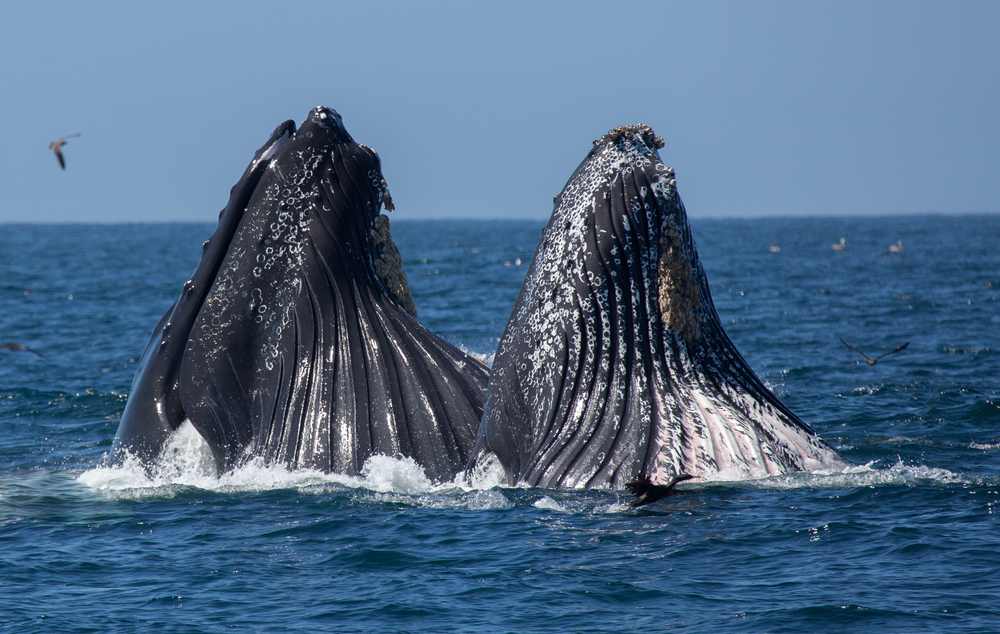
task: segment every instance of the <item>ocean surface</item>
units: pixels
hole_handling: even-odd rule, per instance
[[[694,235],[722,321],[740,351],[771,389],[857,467],[836,475],[797,474],[754,481],[682,486],[684,493],[632,511],[623,493],[497,487],[487,474],[473,484],[431,485],[412,462],[385,458],[370,461],[364,477],[352,478],[255,464],[219,477],[206,467],[195,435],[177,437],[170,457],[153,474],[105,465],[139,358],[154,326],[191,274],[214,225],[5,225],[0,232],[0,342],[20,342],[39,352],[0,350],[0,632],[1000,632],[1000,215],[816,219],[694,220]],[[421,320],[432,330],[476,353],[493,354],[539,237],[544,222],[393,221]],[[837,338],[875,356],[909,341],[908,347],[870,367]],[[830,249],[844,236],[847,250]],[[888,251],[900,239],[905,251]]]

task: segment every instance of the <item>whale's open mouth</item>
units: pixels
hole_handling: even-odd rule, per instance
[[[420,326],[387,218],[380,211],[393,208],[377,153],[353,140],[336,110],[314,108],[297,131],[292,121],[282,124],[256,155],[237,185],[196,270],[177,301],[156,327],[138,370],[115,442],[114,455],[132,453],[147,461],[155,458],[167,436],[187,418],[209,444],[221,471],[255,456],[284,465],[356,474],[372,454],[415,458],[433,479],[450,479],[468,460],[475,442],[486,384],[486,367]]]
[[[549,487],[621,487],[641,477],[658,486],[684,473],[703,479],[726,475],[736,479],[847,465],[844,461],[786,407],[758,379],[726,335],[715,310],[672,170],[661,162],[657,150],[663,143],[646,125],[615,128],[595,144],[558,197],[495,357],[478,448],[496,454],[512,482]]]

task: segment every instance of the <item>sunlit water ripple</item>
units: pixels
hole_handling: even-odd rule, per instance
[[[692,225],[723,324],[747,360],[778,395],[857,466],[837,474],[794,474],[757,481],[682,485],[683,494],[634,511],[620,492],[501,488],[496,470],[436,486],[409,460],[374,458],[358,478],[251,463],[232,473],[215,474],[195,433],[180,434],[157,470],[104,465],[137,363],[151,330],[193,269],[211,225],[6,226],[0,236],[0,340],[22,342],[43,353],[0,351],[0,632],[375,631],[435,632],[614,631],[737,632],[996,631],[1000,616],[1000,255],[1000,216],[702,221]],[[544,222],[398,221],[393,226],[422,322],[476,354],[493,354]],[[877,354],[910,340],[907,350],[869,367],[836,337]],[[899,238],[906,246],[900,254],[887,250]],[[845,235],[847,251],[829,249]]]

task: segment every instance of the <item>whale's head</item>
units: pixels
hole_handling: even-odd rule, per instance
[[[176,302],[156,327],[138,368],[115,443],[114,455],[135,454],[147,463],[156,457],[166,437],[187,418],[210,444],[220,468],[227,468],[254,454],[285,463],[355,473],[370,452],[437,457],[423,459],[436,477],[448,477],[452,463],[465,464],[475,440],[485,387],[485,368],[426,331],[412,319],[416,313],[398,250],[391,239],[386,211],[394,208],[377,152],[353,140],[336,110],[317,106],[297,129],[291,120],[279,126],[255,156],[232,192],[213,235],[205,244],[201,261]],[[432,427],[422,449],[406,449],[418,434],[413,425]],[[371,437],[360,440],[354,427],[359,425]],[[443,395],[428,395],[430,382]]]
[[[388,218],[381,213],[394,208],[378,154],[370,148],[355,141],[345,128],[342,117],[336,110],[322,106],[312,109],[297,131],[281,144],[274,144],[261,155],[266,166],[247,201],[240,224],[243,237],[256,236],[257,242],[242,240],[234,233],[233,240],[240,242],[240,263],[250,266],[255,278],[276,265],[297,266],[303,261],[299,256],[306,243],[316,245],[326,253],[332,249],[338,261],[354,276],[381,286],[412,315],[416,314],[398,252],[391,239]]]
[[[595,143],[558,196],[494,359],[479,445],[497,455],[513,482],[542,486],[622,487],[640,477],[662,486],[680,475],[752,477],[843,463],[757,379],[721,326],[678,191],[674,170],[663,163],[658,152],[664,141],[642,124],[613,129]]]

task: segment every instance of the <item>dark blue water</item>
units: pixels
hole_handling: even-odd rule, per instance
[[[849,473],[827,476],[800,474],[752,482],[700,485],[642,510],[628,510],[615,492],[496,488],[486,479],[476,487],[433,486],[407,461],[375,460],[363,479],[251,466],[219,478],[203,470],[196,449],[178,448],[176,460],[153,475],[104,466],[138,359],[153,327],[195,266],[210,225],[4,226],[0,232],[0,341],[21,341],[45,355],[0,350],[0,632],[529,632],[986,632],[1000,627],[1000,216],[695,221],[695,236],[722,321],[743,355],[785,402],[859,467]],[[544,224],[540,222],[398,222],[393,225],[421,318],[428,327],[475,352],[492,354]],[[909,348],[870,367],[840,344],[837,336],[872,354],[910,342]],[[830,250],[843,235],[847,251]],[[888,252],[898,238],[906,250]]]

